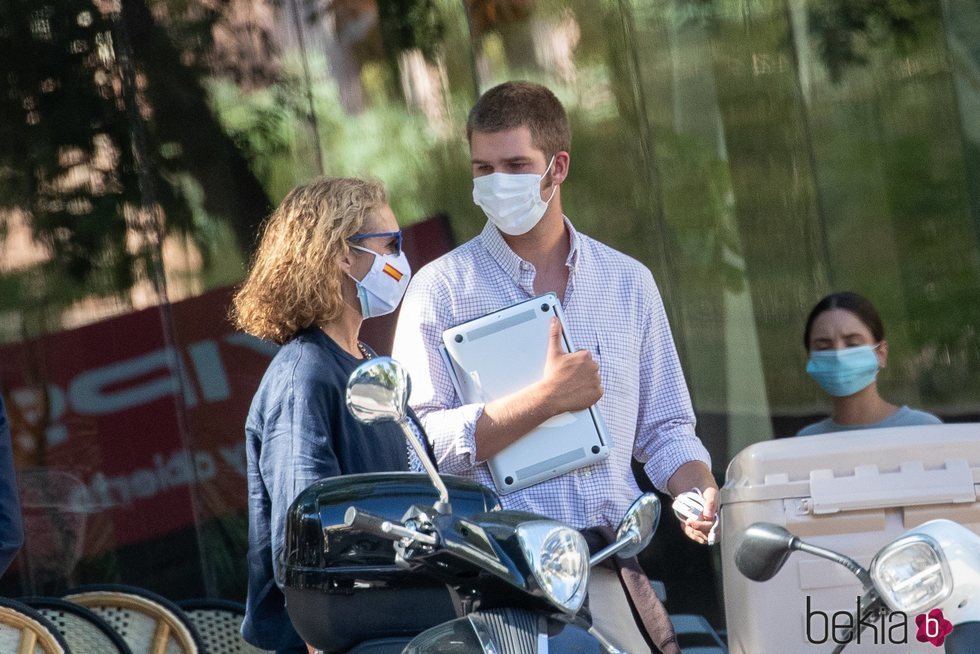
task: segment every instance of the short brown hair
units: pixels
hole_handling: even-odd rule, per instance
[[[473,132],[494,133],[524,127],[528,128],[534,146],[539,149],[549,158],[558,152],[570,150],[571,134],[567,115],[561,103],[549,89],[541,85],[524,81],[509,81],[492,88],[482,95],[470,111],[467,122],[467,139],[471,140]]]
[[[363,230],[369,217],[387,204],[387,198],[381,182],[365,179],[323,177],[293,189],[263,225],[261,239],[246,279],[234,297],[231,317],[238,328],[256,337],[282,344],[294,336],[298,331],[311,325],[322,325],[338,318],[343,308],[341,289],[344,273],[339,265],[340,257],[348,250],[347,239]]]

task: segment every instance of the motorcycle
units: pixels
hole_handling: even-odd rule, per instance
[[[840,564],[854,574],[862,584],[864,595],[858,603],[862,613],[846,623],[834,640],[839,643],[833,651],[838,654],[864,629],[898,614],[902,617],[915,616],[916,638],[921,642],[929,642],[936,646],[944,645],[946,654],[974,654],[980,651],[980,536],[948,519],[934,519],[909,530],[879,550],[867,569],[843,554],[805,542],[782,527],[771,523],[757,522],[746,528],[736,549],[735,564],[739,571],[749,579],[760,582],[768,581],[781,569],[792,552],[800,551]]]
[[[327,652],[430,654],[481,653],[518,654],[620,652],[593,624],[585,602],[590,569],[610,556],[633,557],[648,545],[659,522],[660,502],[654,494],[641,495],[628,510],[611,545],[591,556],[583,535],[562,523],[529,513],[502,509],[495,491],[467,479],[438,473],[406,421],[410,380],[404,369],[390,358],[378,357],[361,364],[350,376],[347,392],[347,408],[362,423],[397,422],[422,463],[426,473],[373,473],[322,479],[303,491],[289,508],[280,574],[291,620],[304,641]]]

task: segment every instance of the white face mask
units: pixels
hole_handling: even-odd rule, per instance
[[[404,251],[394,254],[381,254],[360,246],[350,245],[351,248],[374,255],[374,260],[371,268],[361,281],[351,276],[356,285],[361,308],[362,318],[366,319],[385,315],[394,311],[404,296],[411,277],[411,269]]]
[[[513,236],[525,235],[540,221],[557,189],[557,184],[553,188],[551,196],[547,201],[541,199],[541,182],[552,166],[555,158],[553,156],[544,173],[540,175],[534,174],[518,174],[496,173],[474,178],[473,202],[482,209],[488,218],[501,232]]]

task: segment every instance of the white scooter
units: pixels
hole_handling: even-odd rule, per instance
[[[792,552],[800,551],[838,563],[856,575],[864,587],[864,595],[859,603],[862,611],[835,641],[842,643],[832,651],[839,653],[853,640],[853,627],[859,632],[880,622],[876,628],[886,628],[884,616],[899,612],[915,618],[916,639],[945,647],[946,654],[977,654],[980,650],[980,536],[950,520],[936,519],[915,527],[882,548],[873,559],[869,571],[845,555],[807,543],[780,526],[762,522],[752,524],[743,532],[735,553],[735,563],[740,572],[751,580],[762,582],[771,579],[782,567]]]

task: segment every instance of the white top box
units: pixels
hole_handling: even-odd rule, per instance
[[[980,424],[963,423],[857,430],[818,435],[793,437],[757,443],[742,450],[729,464],[722,494],[722,505],[790,497],[813,497],[815,513],[832,513],[842,510],[908,505],[974,502],[976,498],[974,484],[980,484]]]
[[[734,554],[741,532],[755,522],[772,522],[813,544],[840,552],[867,566],[878,550],[907,530],[936,518],[948,518],[980,534],[980,424],[963,423],[855,430],[830,434],[795,437],[757,443],[744,449],[730,462],[720,497],[721,559],[730,654],[773,654],[831,651],[835,643],[815,644],[813,639],[822,634],[819,616],[854,610],[862,589],[856,578],[839,565],[801,552],[794,553],[780,572],[767,582],[752,582],[735,569]],[[860,643],[852,642],[845,650],[846,654],[927,654],[938,651],[933,645],[916,642],[913,629],[906,644],[875,642],[869,631]]]

